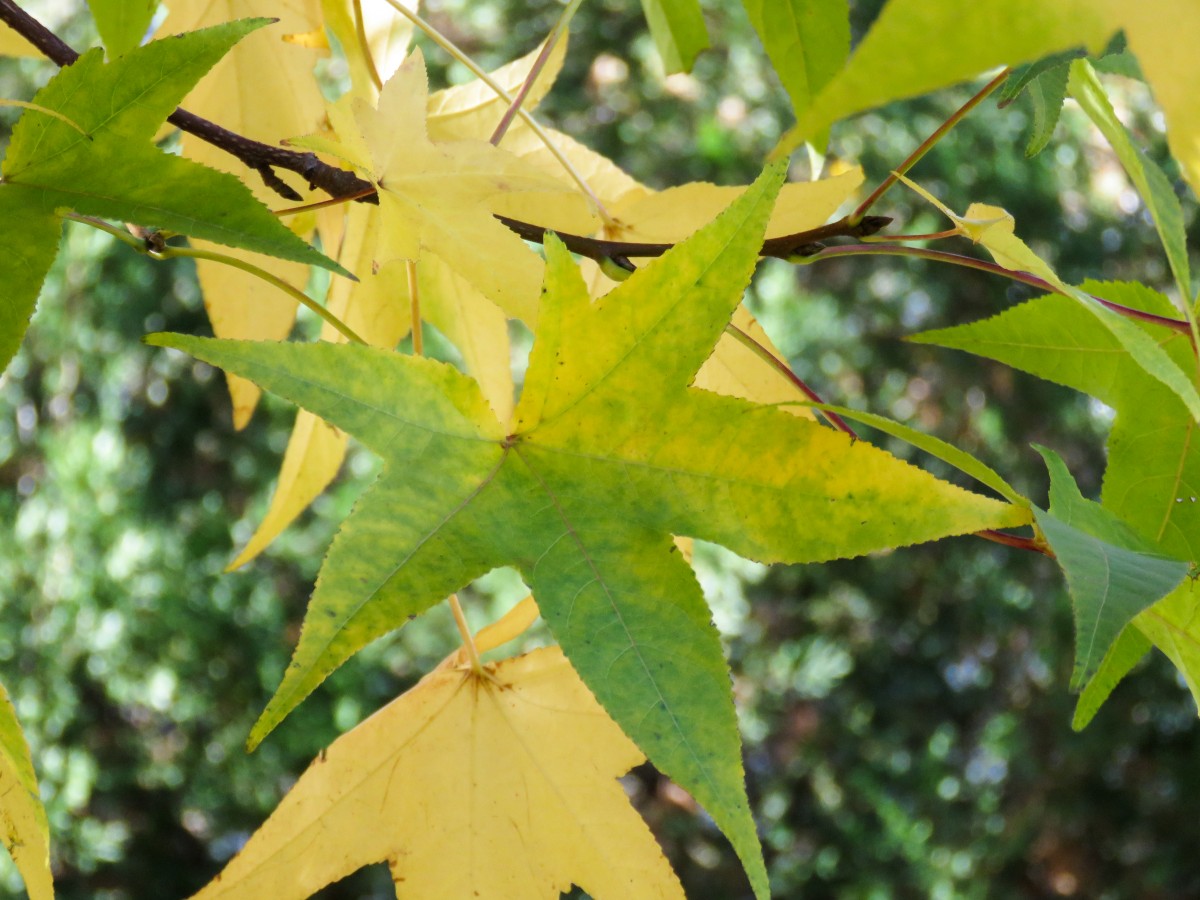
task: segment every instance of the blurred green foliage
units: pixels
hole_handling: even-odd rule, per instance
[[[263,557],[240,573],[221,572],[265,508],[293,412],[269,397],[246,432],[233,433],[220,372],[138,343],[146,330],[208,331],[190,267],[154,263],[89,230],[72,226],[25,346],[0,385],[0,516],[9,526],[0,559],[0,672],[29,734],[50,817],[60,898],[183,897],[206,882],[268,813],[319,748],[414,682],[456,643],[448,610],[440,608],[356,656],[251,757],[240,746],[285,666],[323,550],[376,464],[357,452],[341,482]],[[1062,579],[1049,561],[966,537],[860,560],[769,570],[709,546],[698,548],[698,569],[728,644],[745,732],[748,777],[777,897],[1036,896],[1157,898],[1200,895],[1190,807],[1200,742],[1194,705],[1160,657],[1142,665],[1082,735],[1070,732],[1071,617]],[[801,376],[832,402],[860,406],[908,421],[978,454],[1037,500],[1046,480],[1031,441],[1056,448],[1091,497],[1099,491],[1108,411],[1083,397],[982,360],[901,341],[904,334],[990,315],[1030,295],[1026,289],[976,273],[903,260],[858,258],[794,266],[766,263],[750,303]],[[567,66],[543,114],[656,187],[695,179],[745,183],[789,121],[788,104],[738,4],[706,5],[714,45],[689,76],[664,78],[634,1],[589,0],[577,14]],[[1167,270],[1143,211],[1105,147],[1071,109],[1044,154],[1025,160],[1026,115],[988,103],[940,143],[912,175],[957,210],[978,199],[1014,212],[1020,233],[1068,279],[1129,278],[1168,288]],[[686,796],[643,767],[627,782],[694,899],[746,897],[749,888],[725,842]],[[882,177],[968,96],[963,88],[862,116],[835,128],[831,153]],[[429,17],[487,65],[529,50],[558,14],[554,1],[431,2]],[[1139,137],[1172,174],[1158,117],[1142,84],[1115,79],[1117,98]],[[877,209],[913,233],[946,227],[910,193],[897,187]],[[0,96],[26,98],[53,70],[44,62],[0,62]],[[480,622],[520,594],[515,578],[498,572],[466,602]],[[377,866],[321,893],[326,898],[392,896],[386,873]],[[466,76],[430,49],[434,83]],[[63,27],[77,48],[94,39],[79,15]],[[856,40],[879,5],[855,3]],[[16,891],[12,868],[2,868],[0,886]]]

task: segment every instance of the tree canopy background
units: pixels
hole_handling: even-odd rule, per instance
[[[154,264],[95,232],[72,226],[28,340],[0,385],[0,515],[10,528],[0,556],[0,669],[31,741],[49,815],[61,898],[184,896],[202,886],[263,819],[319,748],[412,684],[457,642],[448,610],[439,610],[379,642],[341,669],[251,757],[241,750],[246,734],[286,664],[324,547],[376,466],[368,453],[354,454],[337,486],[259,560],[233,575],[221,572],[263,513],[291,423],[292,408],[268,398],[245,432],[234,432],[219,372],[140,345],[144,331],[207,329],[191,266]],[[746,742],[749,784],[777,897],[1004,896],[1170,897],[1200,893],[1190,806],[1200,741],[1194,705],[1164,660],[1153,655],[1081,735],[1070,731],[1071,614],[1063,582],[1049,560],[975,540],[961,539],[866,559],[767,571],[711,546],[698,548],[699,569],[729,647]],[[829,401],[883,412],[954,441],[994,463],[1037,499],[1045,471],[1030,442],[1057,448],[1089,494],[1097,493],[1108,410],[1075,393],[967,355],[902,342],[905,333],[983,318],[1033,294],[980,274],[904,260],[843,259],[796,267],[771,261],[752,306],[798,373]],[[690,75],[664,78],[636,2],[590,0],[576,15],[566,67],[542,114],[657,188],[692,179],[745,184],[789,122],[789,106],[738,4],[711,4],[706,12],[715,43]],[[988,103],[952,132],[915,171],[940,197],[994,201],[1016,215],[1024,236],[1068,282],[1093,277],[1170,281],[1144,213],[1102,141],[1070,107],[1047,151],[1025,160],[1026,112]],[[627,781],[693,899],[747,896],[744,874],[723,839],[682,792],[644,767]],[[428,15],[488,67],[530,50],[559,12],[554,1],[432,3]],[[868,113],[834,130],[831,157],[858,160],[878,180],[969,95],[962,89]],[[1137,131],[1172,172],[1147,88],[1131,79],[1123,95]],[[26,97],[55,71],[49,62],[0,60],[0,97]],[[895,189],[879,210],[922,232],[945,227],[914,195]],[[520,588],[501,572],[465,599],[480,620],[510,604]],[[383,870],[358,873],[321,897],[392,897],[392,885]],[[95,43],[85,16],[70,17],[61,31],[77,48]],[[467,76],[426,44],[434,84]],[[855,4],[858,37],[879,4]]]

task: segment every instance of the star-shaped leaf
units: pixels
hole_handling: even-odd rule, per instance
[[[2,168],[3,182],[0,186],[0,278],[7,288],[0,304],[0,367],[5,366],[18,347],[36,303],[38,291],[57,250],[63,210],[156,227],[280,257],[336,269],[336,265],[294,235],[263,207],[237,179],[161,151],[151,144],[156,131],[195,82],[243,36],[267,23],[263,19],[241,21],[154,42],[105,65],[99,47],[59,72],[34,98],[35,104],[60,114],[60,118],[29,109],[17,123]]]
[[[745,794],[728,668],[699,587],[670,537],[675,534],[718,542],[745,556],[768,562],[804,562],[851,556],[951,535],[1030,522],[1029,512],[948,485],[869,445],[785,411],[689,387],[737,306],[751,274],[783,170],[775,165],[714,222],[593,304],[565,247],[550,239],[546,286],[524,391],[510,426],[498,422],[473,382],[446,365],[357,346],[244,344],[170,335],[152,336],[151,343],[185,350],[293,400],[357,437],[385,459],[385,471],[342,528],[322,568],[293,663],[250,739],[255,744],[332,671],[358,649],[494,567],[514,564],[533,588],[547,622],[585,683],[653,763],[692,793],[730,837],[761,897],[767,882]]]
[[[556,195],[561,206],[583,205],[582,199],[559,179],[547,175],[509,153],[482,140],[431,141],[426,126],[428,83],[423,56],[415,50],[383,88],[376,110],[358,99],[347,105],[332,106],[329,113],[341,144],[324,143],[318,147],[336,152],[378,184],[382,225],[375,257],[380,265],[397,258],[418,261],[424,252],[436,255],[511,316],[533,322],[542,268],[541,261],[518,236],[494,219],[492,207],[499,199],[527,193]]]
[[[683,891],[649,829],[632,808],[617,778],[645,759],[597,703],[556,646],[487,665],[481,678],[455,653],[411,690],[334,742],[302,776],[269,819],[222,872],[195,900],[302,899],[364,865],[387,861],[399,896],[429,898],[504,896],[556,900],[575,883],[599,900],[638,897],[683,900]],[[475,639],[481,653],[492,645],[490,630],[513,631],[506,620],[537,610],[529,598]],[[448,866],[446,847],[471,848]]]

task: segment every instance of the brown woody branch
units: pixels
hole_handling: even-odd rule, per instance
[[[179,107],[167,120],[185,131],[230,154],[258,173],[272,190],[292,201],[302,200],[299,194],[278,176],[276,169],[294,172],[303,177],[311,188],[321,190],[336,198],[353,198],[360,202],[378,203],[375,186],[352,172],[326,163],[310,152],[298,152],[252,140]],[[853,225],[846,219],[815,229],[770,239],[764,242],[762,255],[786,258],[797,255],[809,255],[821,249],[820,241],[835,237],[862,238],[876,233],[892,220],[885,217],[867,217]],[[70,66],[78,57],[78,53],[44,25],[10,0],[0,0],[0,19],[61,67]],[[609,259],[630,268],[629,257],[659,257],[673,245],[664,243],[638,243],[602,240],[557,232],[573,252],[598,260]],[[502,223],[526,240],[541,243],[548,229],[503,216],[496,216]]]

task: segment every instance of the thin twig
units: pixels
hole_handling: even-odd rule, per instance
[[[1010,68],[1006,68],[990,81],[948,118],[897,167],[875,189],[857,208],[849,217],[851,221],[857,221],[863,217],[891,186],[895,184],[899,176],[906,173],[947,133],[973,109],[1002,84],[1011,72]]]
[[[1060,290],[1050,283],[1028,272],[1007,269],[997,264],[976,258],[932,249],[904,246],[885,243],[843,245],[825,248],[809,257],[811,262],[841,257],[880,255],[913,257],[960,266],[1000,276],[1034,287],[1047,293],[1062,294]],[[1091,299],[1108,309],[1125,317],[1160,326],[1185,335],[1192,340],[1191,329],[1188,322],[1154,314],[1122,305],[1088,293]]]
[[[1040,553],[1050,558],[1055,558],[1054,552],[1042,542],[1035,539],[1016,535],[992,529],[976,532],[974,536],[999,544],[1019,549]]]
[[[562,12],[545,41],[526,78],[490,138],[490,143],[498,146],[523,105],[526,98],[549,59],[554,47],[566,32],[571,19],[581,4],[583,0],[571,0]]]
[[[738,327],[729,322],[725,331],[753,352],[783,376],[806,397],[817,404],[824,404],[822,398],[810,387],[785,363],[779,359],[758,341]],[[858,436],[851,426],[838,414],[818,407],[819,411],[833,427],[857,440]]]

